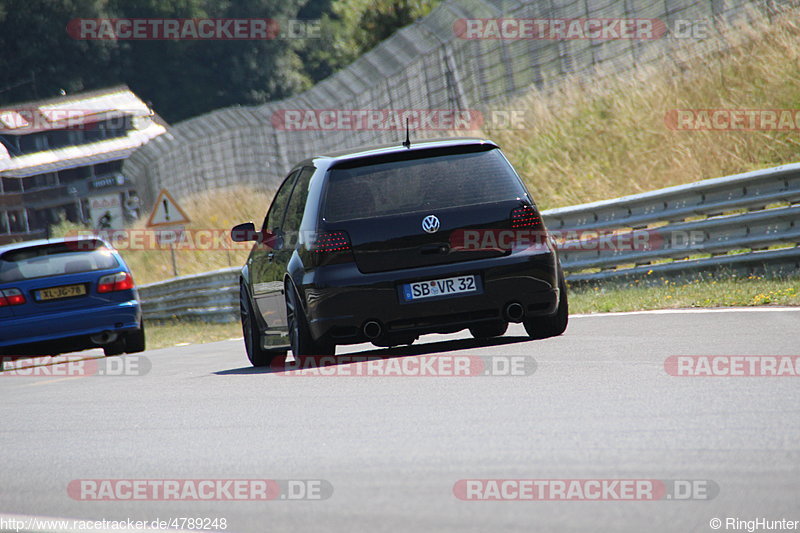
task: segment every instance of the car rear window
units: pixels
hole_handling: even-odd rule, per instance
[[[526,192],[510,165],[498,149],[486,151],[389,162],[351,168],[334,168],[329,175],[324,214],[325,219],[330,222],[425,211],[495,202],[525,197]]]
[[[10,250],[0,255],[0,282],[11,282],[29,279],[109,269],[117,267],[119,263],[111,250],[98,241],[81,241],[77,242],[48,244]]]

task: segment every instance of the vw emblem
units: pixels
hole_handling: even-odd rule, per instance
[[[438,231],[440,227],[440,222],[438,218],[434,215],[428,215],[423,219],[422,223],[422,227],[425,232],[430,233],[434,233]]]

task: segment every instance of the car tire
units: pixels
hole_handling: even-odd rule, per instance
[[[300,304],[300,300],[293,286],[289,283],[286,284],[285,297],[287,312],[287,323],[289,334],[291,349],[294,356],[310,356],[335,355],[335,344],[327,342],[320,342],[313,339],[304,310]]]
[[[531,339],[544,339],[562,335],[567,328],[569,311],[567,289],[563,274],[564,273],[559,271],[559,304],[556,313],[552,315],[543,317],[535,317],[524,320],[524,326]]]
[[[113,356],[117,356],[125,353],[126,349],[126,340],[124,336],[120,336],[117,340],[102,346],[104,353],[105,357]]]
[[[126,334],[125,339],[125,352],[129,354],[138,353],[145,351],[145,329],[142,321],[140,320],[138,330]]]
[[[285,351],[275,351],[263,349],[260,345],[260,333],[258,329],[255,316],[245,287],[241,284],[240,289],[240,315],[241,319],[244,343],[248,359],[254,367],[262,367],[270,365],[275,358],[284,357],[286,353]]]
[[[508,326],[508,322],[492,322],[490,323],[478,324],[470,327],[469,330],[472,336],[477,339],[484,339],[502,336],[507,330]]]

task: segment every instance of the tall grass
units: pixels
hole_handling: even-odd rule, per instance
[[[272,199],[272,194],[247,187],[238,187],[208,191],[178,201],[190,220],[185,226],[186,230],[212,230],[226,233],[235,224],[252,220],[259,228]],[[206,241],[200,246],[175,246],[175,265],[179,275],[193,274],[233,266],[243,266],[250,248],[246,243],[236,246],[225,237],[225,242],[230,246],[220,246]],[[130,268],[136,282],[140,284],[168,279],[174,276],[171,252],[167,246],[154,249],[148,246],[126,245],[125,241],[120,241],[118,247],[122,256]],[[67,221],[51,228],[51,234],[56,237],[89,229]],[[146,216],[131,225],[133,230],[143,230],[146,226]]]
[[[273,194],[247,187],[236,187],[203,192],[180,200],[180,204],[191,221],[185,225],[187,230],[214,230],[226,232],[235,224],[253,220],[259,228],[269,207]],[[198,273],[233,266],[243,266],[250,248],[247,244],[238,246],[234,249],[221,249],[215,244],[206,249],[193,249],[178,246],[175,252],[175,261],[179,275]],[[173,277],[174,274],[170,250],[131,250],[123,251],[123,257],[130,267],[138,283],[147,283]],[[133,227],[139,229],[144,228],[146,219],[142,218]],[[227,237],[226,242],[231,244]]]
[[[730,27],[715,38],[720,41],[735,41],[740,43],[703,57],[678,61],[666,57],[654,64],[615,76],[605,76],[599,81],[568,80],[557,90],[546,95],[534,90],[522,98],[508,104],[509,108],[524,111],[528,130],[485,131],[501,145],[544,209],[609,198],[796,161],[800,152],[797,131],[741,131],[731,132],[670,130],[665,123],[665,115],[672,109],[800,109],[800,27],[796,24],[798,10],[778,19],[757,21],[747,26]]]
[[[560,87],[545,94],[535,90],[507,105],[508,109],[523,111],[529,129],[488,131],[479,132],[497,141],[526,181],[541,208],[565,206],[624,195],[800,160],[798,132],[765,131],[761,132],[679,131],[668,129],[664,118],[671,109],[800,109],[800,28],[795,22],[800,11],[792,11],[783,17],[728,29],[716,38],[741,44],[718,47],[723,51],[693,59],[666,58],[652,65],[594,81],[566,80]],[[216,190],[185,198],[180,202],[192,220],[188,229],[228,228],[239,221],[262,221],[273,194],[242,187],[233,189]],[[175,255],[179,274],[187,274],[243,264],[248,251],[216,250],[202,251],[179,250]],[[123,254],[139,284],[170,278],[173,272],[169,250],[123,250]],[[139,220],[134,227],[143,228],[144,220]]]
[[[191,222],[185,225],[187,230],[210,230],[226,232],[236,224],[253,220],[260,227],[272,199],[273,192],[266,192],[249,187],[234,187],[230,188],[211,190],[182,199],[179,203],[188,216]],[[179,275],[193,274],[233,266],[242,266],[247,258],[250,247],[246,245],[221,247],[214,245],[207,249],[200,245],[198,250],[179,246],[175,252],[175,262]],[[123,256],[130,267],[135,279],[140,283],[147,283],[173,277],[174,274],[170,250],[132,250],[124,251]],[[134,228],[140,229],[145,227],[146,218],[134,223]],[[231,245],[230,240],[226,238],[226,242]]]

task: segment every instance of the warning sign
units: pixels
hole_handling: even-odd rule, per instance
[[[147,223],[147,228],[156,227],[171,226],[184,224],[190,222],[189,218],[166,189],[162,189],[159,194]]]

